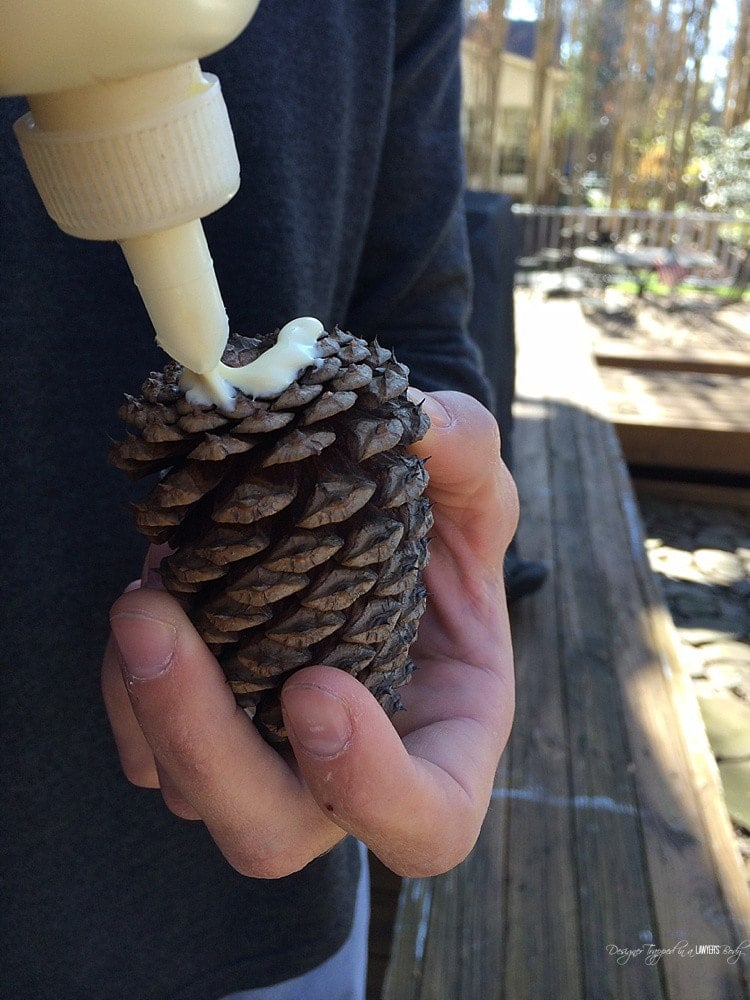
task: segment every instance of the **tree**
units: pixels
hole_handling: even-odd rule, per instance
[[[716,128],[703,130],[698,138],[697,147],[704,157],[704,175],[707,192],[703,200],[707,208],[726,213],[739,213],[750,219],[750,121],[734,128],[726,135]]]
[[[646,207],[658,198],[663,209],[671,209],[694,191],[684,183],[693,159],[692,138],[695,124],[716,115],[711,106],[711,85],[702,76],[714,0],[577,0],[572,9],[565,46],[569,84],[559,125],[567,135],[567,168],[572,198],[576,198],[576,181],[586,171],[594,170],[608,180],[610,204],[615,207],[623,203]],[[750,0],[736,0],[744,12],[732,58],[733,74],[731,78],[732,106],[738,116],[749,111],[750,91]]]
[[[603,27],[602,6],[601,0],[578,0],[571,9],[567,46],[569,54],[567,65],[568,82],[558,123],[558,141],[564,150],[565,172],[568,178],[569,196],[574,205],[580,203],[583,193],[581,178],[590,166],[589,155],[595,133],[602,114],[597,105],[599,98],[598,78]]]
[[[490,110],[488,144],[486,159],[484,166],[483,177],[485,187],[491,189],[496,185],[498,174],[501,124],[500,119],[500,101],[503,55],[507,34],[507,9],[509,0],[489,0],[488,15],[488,39],[489,43],[488,64],[488,104]]]
[[[677,24],[672,27],[662,42],[668,53],[663,73],[658,73],[656,79],[661,98],[660,110],[663,121],[664,151],[660,189],[663,209],[670,202],[674,204],[673,194],[677,183],[675,168],[683,109],[681,94],[685,86],[688,49],[689,26],[701,0],[682,0],[682,7],[679,11]],[[667,11],[667,27],[670,27],[671,0],[661,0]]]
[[[730,60],[723,119],[724,129],[728,132],[734,127],[750,119],[750,0],[738,0],[738,26]]]
[[[610,170],[611,183],[610,202],[612,208],[618,208],[627,191],[630,171],[629,152],[638,106],[636,97],[643,75],[643,53],[645,30],[645,0],[628,0],[625,16],[625,36],[621,62],[621,80],[615,107],[615,118],[614,137]]]
[[[526,177],[527,181],[527,199],[532,203],[538,203],[547,185],[547,179],[540,176],[539,164],[542,145],[542,127],[545,120],[544,109],[547,98],[548,70],[557,64],[558,41],[560,37],[562,5],[561,0],[542,0],[543,6],[541,20],[537,22],[535,49],[533,93],[528,145]]]
[[[701,87],[701,73],[702,61],[708,47],[710,18],[713,6],[713,0],[703,0],[696,7],[691,25],[689,62],[691,71],[688,79],[687,98],[682,125],[682,141],[679,153],[675,158],[675,183],[665,192],[664,205],[665,210],[673,209],[676,203],[685,193],[685,177],[693,146],[693,130],[697,119],[699,98]]]

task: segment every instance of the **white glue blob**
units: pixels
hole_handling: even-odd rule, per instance
[[[301,372],[319,357],[317,342],[325,333],[323,323],[312,317],[300,317],[289,322],[280,330],[277,342],[249,364],[241,367],[230,367],[221,362],[211,371],[200,375],[185,369],[180,377],[180,385],[188,402],[194,405],[209,406],[214,405],[226,412],[231,412],[234,408],[237,389],[254,399],[275,396],[291,385]]]

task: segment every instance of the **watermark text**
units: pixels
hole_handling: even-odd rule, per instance
[[[607,952],[620,965],[626,965],[632,961],[640,961],[649,966],[654,966],[667,956],[687,959],[714,956],[723,957],[731,965],[737,964],[744,953],[750,953],[750,940],[746,940],[735,946],[723,944],[703,943],[693,944],[686,940],[680,940],[670,947],[659,947],[651,942],[632,948],[609,944],[605,947]]]

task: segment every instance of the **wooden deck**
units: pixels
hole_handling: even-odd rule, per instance
[[[609,412],[628,462],[633,465],[750,475],[750,373],[746,358],[731,371],[721,359],[681,359],[673,361],[666,357],[631,356],[626,366],[618,356],[616,365],[612,364],[613,356],[603,355],[599,360],[603,382],[607,392]]]
[[[630,315],[630,327],[618,309],[610,317],[600,309],[584,307],[587,323],[595,338],[595,355],[607,393],[610,417],[616,429],[627,461],[634,466],[750,477],[750,312],[738,302],[728,309],[709,309],[704,301],[691,308],[687,300],[671,310],[652,301],[641,301],[637,309],[630,304],[623,315]]]
[[[606,402],[574,301],[567,328],[552,327],[544,312],[521,328],[514,463],[522,502],[520,553],[548,561],[551,576],[541,592],[519,603],[513,617],[518,686],[517,723],[498,771],[489,813],[474,851],[461,866],[440,878],[403,881],[382,997],[392,1000],[429,997],[435,1000],[603,1000],[607,998],[713,1000],[749,997],[750,945],[750,901],[699,712],[678,655],[674,631],[646,561],[638,514],[615,433],[604,415]]]

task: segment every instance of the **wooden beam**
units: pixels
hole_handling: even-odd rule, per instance
[[[701,372],[739,376],[750,376],[750,358],[745,352],[725,351],[705,351],[674,349],[663,347],[646,349],[636,344],[622,343],[609,340],[604,344],[598,345],[595,350],[595,360],[600,366],[666,371]]]
[[[621,446],[628,463],[635,466],[669,468],[679,470],[750,475],[750,431],[691,426],[647,425],[617,418],[614,422]]]
[[[683,502],[730,507],[750,511],[750,487],[733,486],[719,483],[682,481],[677,478],[668,480],[640,475],[632,480],[637,496],[650,497],[672,503]]]

